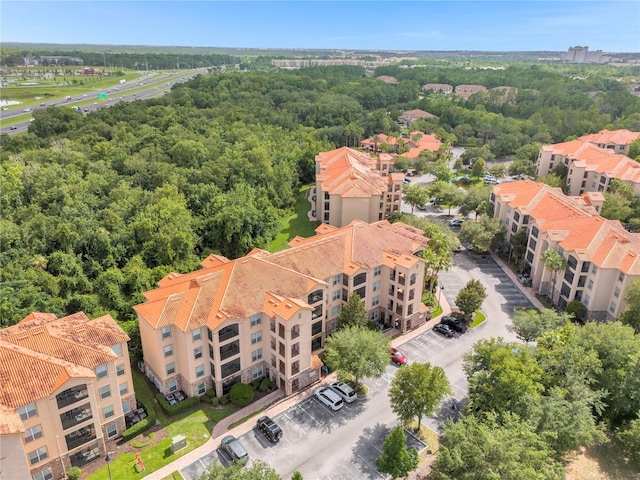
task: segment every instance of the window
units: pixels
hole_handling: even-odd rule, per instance
[[[24,420],[37,416],[37,410],[34,402],[29,404],[24,406],[17,409],[18,414],[19,414],[21,419]]]
[[[377,310],[373,312],[372,311],[371,320],[373,321],[377,321],[379,318],[379,314],[381,313]]]
[[[33,480],[52,480],[53,476],[51,468],[48,468],[33,474]]]
[[[239,346],[239,340],[234,341],[220,347],[219,349],[220,353],[220,359],[223,360],[231,357],[238,354],[240,349]]]
[[[212,363],[210,363],[210,371],[211,377],[215,378],[215,365]]]
[[[619,297],[620,293],[621,292],[619,287],[616,287],[614,293],[614,297],[617,298]]]
[[[258,366],[252,370],[252,377],[254,380],[259,378],[263,377],[264,373],[263,367],[262,366]]]
[[[374,282],[373,286],[373,290],[374,292],[379,290],[380,288],[380,281],[375,281],[377,282]]]
[[[590,262],[583,262],[581,268],[581,272],[584,273],[588,272],[590,268]]]
[[[107,428],[106,429],[108,438],[111,438],[117,435],[117,425],[115,424],[114,424],[107,426]]]
[[[27,443],[31,442],[43,436],[40,424],[25,430],[24,435],[23,433],[24,442]]]
[[[195,342],[200,340],[201,338],[201,329],[196,329],[192,331],[192,341]]]
[[[175,379],[168,382],[168,386],[169,392],[173,392],[177,390],[178,389],[177,380],[176,381]]]
[[[354,279],[353,285],[354,287],[366,282],[366,271],[355,276]]]
[[[610,312],[613,313],[614,313],[616,309],[616,305],[617,306],[615,302],[611,302],[609,309]]]
[[[341,290],[337,290],[332,293],[332,300],[335,301],[340,299],[341,294]]]
[[[107,419],[113,416],[114,414],[114,410],[113,405],[109,405],[109,406],[103,408],[103,415],[104,419]]]
[[[592,274],[596,274],[597,270],[597,266],[595,265],[593,265],[591,271]]]
[[[251,335],[251,343],[254,344],[261,342],[262,338],[262,333],[263,332],[259,331],[254,333]]]
[[[340,274],[333,277],[333,285],[336,285],[340,283],[342,278],[342,275]]]
[[[519,222],[520,218],[520,214],[518,212],[514,212],[514,214],[513,218],[514,222]]]
[[[198,395],[201,395],[205,393],[206,391],[206,384],[204,383],[199,383],[197,387],[198,391]]]
[[[218,336],[219,334],[219,341],[222,342],[234,337],[238,335],[239,330],[238,328],[238,324],[234,324],[225,327],[220,330]]]
[[[175,373],[175,364],[176,363],[172,362],[166,365],[166,369],[167,375],[173,375],[171,374]]]
[[[207,336],[209,341],[213,341],[213,333],[208,327],[207,329]]]
[[[48,457],[48,453],[47,452],[46,447],[41,447],[40,449],[33,451],[28,454],[29,456],[30,462],[32,465],[37,463],[47,458]]]
[[[529,241],[529,248],[534,251],[535,251],[537,244],[536,240],[532,237],[531,237]]]
[[[120,376],[125,374],[125,364],[120,364],[116,366],[116,370],[117,376]]]
[[[589,280],[588,283],[587,289],[588,288],[590,291],[593,287],[593,283],[594,284],[593,280]]]
[[[97,378],[100,379],[106,377],[107,377],[108,373],[106,364],[101,365],[97,366],[95,370]]]
[[[167,338],[171,336],[171,327],[169,326],[164,326],[166,327],[162,327],[161,331],[162,333],[162,337],[163,339]]]
[[[204,366],[202,365],[200,365],[195,368],[195,373],[197,378],[203,376],[205,372]]]
[[[119,391],[121,396],[127,394],[128,392],[128,384],[125,382],[121,384],[119,384]]]
[[[260,348],[252,352],[252,361],[254,362],[260,360],[262,357],[262,348]]]
[[[577,260],[573,255],[569,255],[567,259],[567,263],[568,265],[571,269],[575,269],[577,265]]]
[[[623,280],[624,282],[624,273],[620,272],[618,277],[618,281],[622,282]]]
[[[221,368],[221,374],[222,378],[224,378],[233,374],[239,371],[240,371],[241,366],[240,365],[240,360],[239,358],[222,365]]]
[[[167,345],[163,347],[164,352],[164,356],[167,357],[173,355],[173,350],[172,343],[171,345]]]
[[[105,386],[100,388],[100,396],[102,400],[111,396],[110,386],[108,385]]]
[[[212,359],[214,359],[214,353],[213,346],[209,344],[208,346],[209,356]]]
[[[129,401],[124,401],[126,402],[122,402],[122,405],[123,413],[127,414],[128,413],[131,411],[131,405]]]
[[[259,313],[257,314],[255,314],[250,317],[250,323],[251,327],[253,327],[260,324],[261,322],[261,314]]]
[[[380,297],[379,295],[372,298],[372,306],[375,306],[379,305],[380,301]]]
[[[354,293],[358,294],[358,296],[362,299],[366,298],[366,286],[363,286],[358,289],[354,290]]]
[[[335,317],[339,314],[341,310],[341,305],[337,305],[333,307],[332,306],[331,315],[333,317]]]
[[[122,345],[119,343],[112,346],[112,350],[117,356],[121,356],[122,354]]]
[[[536,238],[538,237],[539,231],[537,227],[533,226],[531,231],[531,235]]]
[[[518,229],[518,225],[517,223],[513,223],[511,229],[512,233],[516,233]]]
[[[378,266],[374,268],[374,276],[378,276],[381,275],[381,266]]]
[[[410,285],[414,285],[415,284],[417,279],[417,275],[415,273],[410,276]]]
[[[293,325],[291,329],[291,339],[295,339],[295,338],[299,337],[300,333],[300,326],[298,325]]]
[[[312,336],[314,336],[322,332],[322,321],[318,321],[320,322],[313,323],[312,326],[312,333],[311,331]]]
[[[534,253],[529,250],[527,253],[526,258],[529,263],[532,263],[534,258]]]
[[[584,304],[587,305],[588,305],[590,298],[590,296],[589,295],[585,295],[584,300]]]
[[[198,359],[202,357],[203,351],[202,347],[198,347],[194,349],[194,359]]]

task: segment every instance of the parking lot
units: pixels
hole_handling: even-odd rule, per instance
[[[375,461],[380,454],[382,445],[387,434],[397,423],[397,419],[387,424],[378,416],[369,411],[369,407],[383,400],[388,404],[385,381],[381,380],[383,389],[372,388],[371,394],[351,404],[346,404],[341,410],[333,412],[312,397],[305,400],[274,417],[285,433],[279,443],[273,445],[256,427],[238,438],[251,458],[267,461],[283,478],[288,478],[298,469],[306,480],[321,479],[333,480],[344,479],[383,479],[387,477],[376,470]],[[227,464],[227,460],[219,449],[180,470],[186,480],[196,480],[213,463]],[[408,445],[421,451],[426,445],[408,433]],[[389,366],[388,380],[396,367]],[[367,426],[360,425],[365,419],[370,419]],[[379,395],[385,395],[383,399],[375,399]]]

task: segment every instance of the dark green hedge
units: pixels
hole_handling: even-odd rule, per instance
[[[159,393],[155,395],[159,404],[164,411],[169,415],[174,415],[185,410],[194,406],[200,403],[200,398],[196,396],[197,397],[189,397],[184,400],[173,405],[170,405],[165,398],[163,394]]]
[[[137,400],[142,404],[144,408],[147,413],[147,417],[129,428],[122,433],[122,440],[125,441],[131,440],[141,433],[154,426],[156,422],[156,412],[153,406],[141,400]]]

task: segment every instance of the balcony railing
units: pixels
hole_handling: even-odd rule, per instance
[[[86,421],[92,419],[92,412],[89,403],[64,413],[60,415],[63,430],[66,430]]]
[[[78,402],[87,398],[88,398],[88,390],[85,384],[81,386],[75,387],[66,390],[58,394],[56,397],[58,408],[60,409]]]
[[[300,370],[299,366],[293,365],[292,364],[291,370],[291,374],[294,375],[298,374],[300,371]]]
[[[293,327],[291,331],[291,339],[294,339],[299,337],[300,335],[300,328],[298,327]]]
[[[95,429],[94,429],[92,424],[90,428],[85,427],[69,434],[65,435],[66,444],[68,450],[74,449],[91,441],[96,439]]]
[[[93,446],[86,449],[76,453],[70,456],[69,458],[72,466],[77,467],[82,467],[87,464],[100,457],[100,450],[97,446],[93,447]]]

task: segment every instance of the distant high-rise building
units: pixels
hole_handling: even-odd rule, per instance
[[[609,63],[611,58],[608,56],[603,54],[602,50],[590,52],[588,46],[578,46],[574,47],[570,47],[567,53],[563,53],[561,56],[562,61],[573,63]]]

